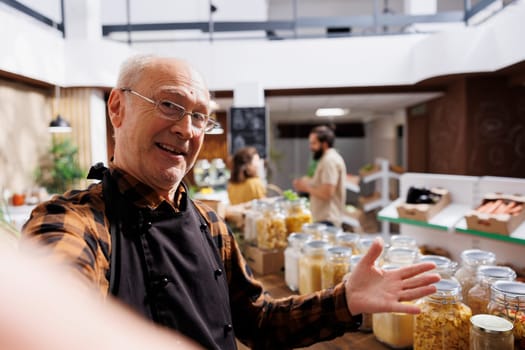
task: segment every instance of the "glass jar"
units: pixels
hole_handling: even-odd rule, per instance
[[[516,277],[516,272],[509,267],[501,266],[491,266],[483,265],[478,268],[477,275],[477,284],[470,289],[468,293],[466,303],[471,309],[473,315],[482,314],[486,314],[488,311],[488,305],[490,301],[490,288],[493,283],[499,280],[513,281]]]
[[[339,234],[336,237],[336,245],[348,247],[352,249],[352,255],[355,255],[360,254],[359,247],[358,248],[360,238],[359,234],[355,233],[348,233],[344,232]]]
[[[317,240],[321,240],[322,236],[322,230],[326,229],[326,224],[318,223],[311,223],[307,224],[303,224],[302,227],[302,232],[311,234],[312,235],[312,239]]]
[[[343,233],[342,229],[334,226],[327,226],[321,230],[321,240],[324,240],[328,242],[333,245],[335,245],[336,241],[336,237],[337,235]]]
[[[414,318],[413,314],[397,313],[377,313],[372,315],[372,326],[374,335],[378,341],[387,345],[392,348],[398,349],[411,348],[413,344]],[[383,266],[383,270],[390,270],[398,268],[398,266],[390,265]]]
[[[433,294],[417,301],[416,304],[421,308],[421,313],[415,316],[414,331],[414,350],[423,350],[468,349],[469,345],[469,330],[471,311],[469,307],[461,302],[461,286],[457,281],[450,279],[443,279],[436,283],[437,291]]]
[[[461,261],[460,268],[456,272],[455,276],[461,285],[463,296],[463,300],[467,300],[469,290],[476,284],[477,272],[478,267],[482,265],[494,265],[496,258],[494,253],[476,249],[469,250],[466,250],[461,253]]]
[[[502,317],[513,323],[513,330],[515,345],[515,349],[521,350],[525,350],[525,283],[514,281],[495,281],[491,287],[491,300],[488,306],[488,313],[494,315]]]
[[[322,289],[321,274],[322,267],[324,260],[326,249],[330,247],[329,242],[318,240],[313,240],[305,243],[303,246],[303,253],[299,261],[299,294],[308,294]]]
[[[361,254],[366,254],[374,241],[375,238],[367,237],[361,237],[359,241],[359,250]]]
[[[263,213],[265,210],[266,203],[256,199],[251,201],[250,209],[246,211],[244,222],[244,238],[245,242],[256,245],[257,243],[258,231],[266,231],[266,224],[263,218]],[[257,225],[260,225],[259,229]]]
[[[514,348],[513,326],[511,322],[503,318],[497,316],[484,314],[479,314],[471,317],[470,322],[470,350],[513,350]]]
[[[390,246],[392,247],[396,247],[411,248],[418,249],[416,239],[412,237],[401,235],[392,235],[390,239]]]
[[[322,268],[321,279],[321,285],[322,289],[331,288],[342,281],[344,276],[350,271],[351,264],[352,249],[348,247],[337,246],[326,249],[325,258]]]
[[[265,210],[262,216],[257,222],[257,244],[259,248],[266,249],[272,249],[285,248],[287,244],[287,234],[285,222],[285,217],[280,203],[276,202],[265,207]]]
[[[392,246],[386,250],[386,252],[384,255],[384,265],[390,265],[405,266],[413,264],[416,262],[419,256],[419,252],[416,248],[398,247],[394,247]]]
[[[303,224],[312,223],[312,216],[306,200],[306,198],[300,198],[296,200],[288,201],[287,206],[287,213],[285,221],[288,234],[294,233],[301,232]]]
[[[458,264],[446,257],[437,255],[423,255],[419,257],[419,262],[432,262],[436,264],[436,269],[430,271],[428,272],[434,273],[438,273],[442,278],[447,279],[455,279],[454,277]]]
[[[303,245],[311,239],[311,235],[303,233],[293,233],[288,236],[288,245],[284,252],[285,262],[285,281],[290,290],[296,292],[299,288],[299,260],[302,255],[302,251]]]

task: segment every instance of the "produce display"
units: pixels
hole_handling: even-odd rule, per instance
[[[525,197],[521,196],[495,193],[485,195],[480,205],[465,215],[468,228],[474,230],[502,234],[509,234],[521,224],[525,218]]]

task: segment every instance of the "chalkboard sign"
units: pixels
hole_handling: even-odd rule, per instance
[[[261,158],[266,158],[267,154],[267,144],[268,120],[265,107],[256,107],[242,108],[232,107],[230,111],[228,123],[230,131],[229,146],[230,154],[234,154],[239,149],[246,146],[252,146],[256,148]]]

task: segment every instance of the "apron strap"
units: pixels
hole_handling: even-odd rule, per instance
[[[110,174],[109,170],[101,161],[91,167],[87,176],[88,179],[102,180],[103,198],[105,205],[105,215],[107,216],[110,226],[111,248],[110,253],[109,269],[106,274],[106,277],[109,281],[108,294],[116,294],[117,279],[121,276],[117,276],[119,271],[116,267],[118,260],[118,235],[118,227],[119,219],[118,210],[114,210],[112,209],[117,208],[121,197],[115,194],[117,186]]]

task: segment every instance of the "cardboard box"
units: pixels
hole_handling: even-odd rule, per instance
[[[435,204],[410,204],[404,203],[396,207],[399,217],[412,220],[424,221],[428,221],[447,206],[451,201],[451,197],[449,191],[445,189],[437,189],[435,188],[431,191],[441,194],[441,199]]]
[[[511,201],[516,202],[516,205],[521,205],[522,209],[516,215],[506,214],[499,214],[481,213],[475,210],[469,211],[465,216],[468,229],[505,235],[508,235],[514,231],[525,219],[525,197],[523,196],[508,195],[502,194],[487,194],[478,208],[490,201],[494,201],[500,199],[507,204]]]
[[[251,245],[246,245],[244,252],[245,258],[248,264],[253,271],[258,274],[263,275],[281,272],[284,268],[284,249],[278,249],[268,250],[256,247]]]

